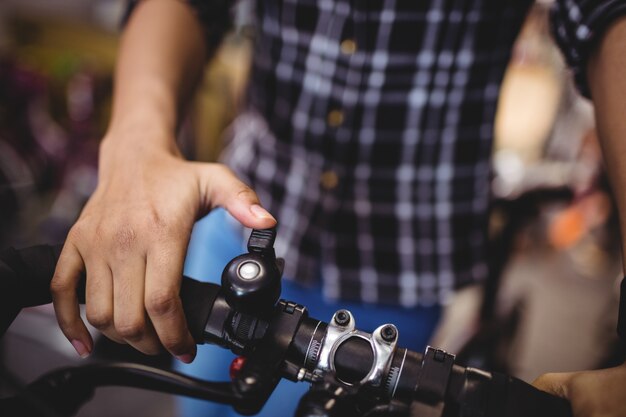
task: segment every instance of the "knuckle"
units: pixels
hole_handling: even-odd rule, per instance
[[[167,225],[166,221],[162,215],[157,209],[156,207],[152,206],[147,211],[147,213],[144,218],[149,226],[155,229],[161,229]]]
[[[74,242],[78,242],[82,241],[84,237],[87,233],[86,231],[87,227],[84,221],[80,220],[73,225],[68,234],[67,240]]]
[[[258,199],[257,195],[254,190],[245,184],[241,183],[236,186],[233,191],[233,195],[236,200],[238,200],[250,203],[258,203]]]
[[[176,308],[178,300],[178,296],[177,292],[170,289],[159,289],[148,294],[145,301],[147,311],[151,316],[153,315],[158,317],[172,313]]]
[[[161,230],[159,235],[162,239],[160,241],[167,244],[163,246],[172,247],[167,251],[172,251],[177,244],[176,242],[181,242],[188,241],[189,237],[191,233],[192,225],[190,226],[186,224],[182,221],[173,221]]]
[[[136,243],[137,239],[137,234],[134,228],[128,225],[124,225],[124,226],[117,228],[113,235],[113,241],[117,249],[122,252],[127,252],[133,249]]]
[[[126,319],[115,323],[115,329],[120,336],[125,339],[132,340],[137,340],[141,338],[144,333],[145,321],[141,318],[134,319]]]
[[[95,227],[93,235],[94,239],[98,242],[102,242],[102,241],[106,240],[107,233],[107,229],[105,225],[101,222],[95,226]]]
[[[87,319],[89,323],[95,327],[100,330],[109,328],[113,323],[113,317],[111,313],[107,311],[98,310],[90,309],[88,307],[86,314]]]
[[[71,290],[71,286],[69,282],[65,280],[59,275],[55,274],[52,279],[50,283],[50,291],[52,295],[61,294],[67,292]]]
[[[167,242],[173,238],[178,238],[182,229],[182,221],[175,216],[170,216],[166,217],[159,214],[155,212],[155,213],[146,217],[145,222],[146,227],[157,241],[162,243]]]
[[[251,188],[244,184],[240,184],[242,185],[239,185],[236,191],[236,196],[239,198],[249,199],[250,198],[256,198],[256,194],[255,193]]]

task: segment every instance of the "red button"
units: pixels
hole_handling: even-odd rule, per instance
[[[245,364],[246,358],[242,356],[239,356],[234,359],[231,364],[229,370],[229,372],[231,380],[235,380],[237,376]]]

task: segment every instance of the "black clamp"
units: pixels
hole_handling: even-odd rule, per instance
[[[415,395],[416,400],[411,408],[412,415],[418,415],[421,417],[439,417],[443,415],[446,392],[455,360],[455,356],[448,353],[440,349],[433,348],[429,346],[423,358],[421,371],[417,385]]]

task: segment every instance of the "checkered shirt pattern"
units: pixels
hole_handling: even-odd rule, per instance
[[[490,158],[494,119],[499,89],[512,47],[531,0],[258,0],[257,5],[257,33],[248,104],[233,123],[223,160],[256,190],[264,204],[280,222],[276,250],[286,261],[285,275],[305,283],[313,283],[321,277],[325,296],[375,303],[399,304],[407,307],[445,303],[456,287],[483,280],[487,276],[486,231],[490,182]],[[571,56],[589,43],[571,35],[591,1],[579,0],[581,16],[572,11],[573,0],[561,0],[554,15],[557,26],[567,33],[560,40]],[[211,13],[202,12],[204,1],[193,0],[202,17]]]

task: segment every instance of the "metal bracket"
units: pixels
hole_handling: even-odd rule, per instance
[[[315,373],[322,374],[327,372],[336,373],[334,360],[337,349],[343,342],[350,338],[355,337],[362,338],[370,343],[374,356],[373,365],[367,375],[357,385],[362,385],[381,386],[384,381],[384,377],[389,370],[397,345],[397,336],[398,332],[395,326],[388,324],[380,326],[371,334],[356,329],[354,316],[348,310],[339,310],[333,316],[326,330],[326,334],[321,347]],[[396,336],[387,341],[383,335],[383,329],[387,330],[392,329]],[[343,320],[336,319],[341,313]],[[344,382],[344,384],[351,386],[352,384]]]
[[[387,324],[378,327],[373,333],[370,341],[374,350],[374,365],[364,380],[371,385],[378,387],[383,383],[384,377],[388,372],[397,346],[397,336],[391,341],[385,340],[382,335],[383,329],[387,329],[390,325],[394,329],[396,336],[398,332],[396,327],[391,324]]]

